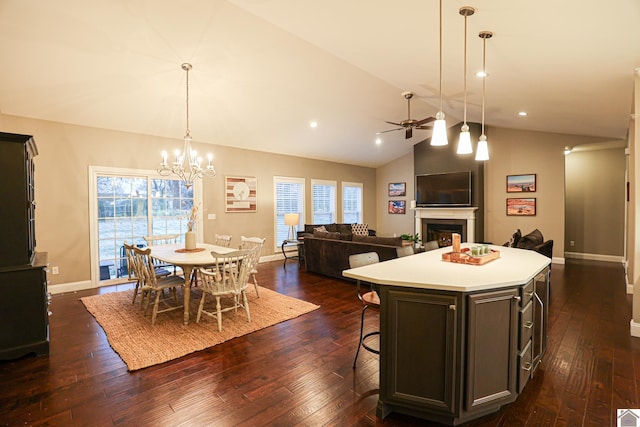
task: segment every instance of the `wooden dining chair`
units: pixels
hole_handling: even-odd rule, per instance
[[[363,305],[361,313],[360,338],[353,365],[353,369],[355,369],[358,356],[361,347],[375,354],[379,354],[379,350],[369,346],[365,341],[372,336],[380,335],[379,329],[368,332],[364,335],[364,325],[365,313],[368,308],[380,309],[380,298],[372,283],[369,290],[365,292],[361,292],[361,281],[357,279],[356,286],[357,297]],[[349,256],[349,262],[350,268],[355,268],[379,262],[379,255],[375,252],[368,252],[366,253],[355,254]]]
[[[148,246],[157,245],[163,245],[174,244],[179,242],[180,234],[166,234],[164,235],[160,235],[144,236],[143,238]],[[174,276],[177,274],[177,267],[170,264],[164,263],[154,258],[154,263],[156,271],[156,276],[167,276],[173,274],[167,269],[172,267]]]
[[[232,237],[231,235],[225,235],[215,234],[214,237],[214,245],[225,247],[230,247],[230,245]]]
[[[134,253],[133,248],[134,246],[127,243],[128,242],[124,240],[123,245],[125,249],[127,272],[128,280],[135,281],[134,294],[133,292],[132,304],[134,304],[138,294],[141,292],[141,288],[142,280],[138,273],[139,269],[137,265],[137,259]]]
[[[183,308],[185,306],[179,303],[177,295],[177,288],[184,288],[184,280],[180,277],[175,275],[171,276],[157,277],[154,261],[150,255],[151,249],[147,248],[143,249],[136,247],[132,247],[133,252],[136,259],[134,264],[137,268],[137,275],[141,280],[141,286],[142,300],[145,310],[145,314],[151,302],[151,299],[154,298],[152,313],[151,324],[154,325],[158,314],[167,312]],[[167,298],[164,297],[163,292],[167,288],[174,300],[174,304],[170,304]],[[164,308],[160,309],[161,303]]]
[[[259,298],[258,286],[258,282],[256,276],[262,248],[266,240],[265,238],[253,237],[249,237],[241,236],[241,242],[240,249],[251,249],[258,248],[258,250],[254,252],[252,258],[249,262],[251,263],[250,276],[256,292],[256,293]]]
[[[251,322],[250,311],[247,299],[246,292],[250,270],[250,264],[248,260],[254,250],[239,250],[224,254],[213,251],[211,254],[215,263],[209,268],[199,268],[197,272],[199,279],[202,294],[195,323],[199,323],[202,313],[217,319],[218,330],[222,332],[222,313],[244,307],[248,322]],[[205,309],[206,295],[212,295],[216,301],[215,309]],[[221,298],[228,302],[222,308]]]

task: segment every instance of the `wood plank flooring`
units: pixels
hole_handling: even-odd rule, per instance
[[[280,261],[261,264],[258,278],[261,285],[285,294],[321,305],[320,309],[300,317],[164,364],[129,373],[120,358],[110,347],[102,330],[78,299],[82,296],[127,289],[128,285],[54,296],[50,321],[51,352],[48,357],[27,356],[18,360],[0,362],[0,426],[111,426],[118,425],[155,426],[324,426],[426,426],[435,425],[415,418],[394,414],[381,421],[375,415],[378,393],[378,355],[361,351],[356,371],[352,367],[358,336],[360,306],[352,283],[308,273],[289,260],[285,271]],[[624,272],[621,264],[575,261],[552,267],[549,346],[541,367],[516,402],[506,406],[499,412],[467,424],[474,426],[616,426],[616,408],[639,408],[640,360],[640,339],[629,336],[632,297],[625,293]]]

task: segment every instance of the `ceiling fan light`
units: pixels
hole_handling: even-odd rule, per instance
[[[468,125],[465,123],[462,127],[460,132],[457,150],[457,154],[471,154],[473,150],[472,151],[471,139]]]
[[[480,161],[484,161],[489,160],[489,158],[488,145],[487,138],[483,133],[480,137],[477,145],[476,154],[475,160]]]
[[[434,121],[432,138],[431,139],[431,146],[444,146],[448,145],[448,141],[447,132],[446,122],[444,118],[444,113],[441,111],[436,114],[436,120]]]

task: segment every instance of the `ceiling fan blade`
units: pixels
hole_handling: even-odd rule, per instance
[[[391,124],[397,126],[402,126],[402,124],[388,121],[385,121],[385,123]]]
[[[405,134],[405,139],[408,139],[412,137],[412,128],[410,127],[406,129]]]
[[[429,117],[425,118],[416,122],[415,125],[418,126],[423,125],[423,124],[432,122],[436,119],[433,117]]]
[[[416,126],[415,129],[431,129],[434,127],[431,125],[425,125],[421,126]]]
[[[376,135],[377,135],[385,133],[395,131],[403,129],[401,128],[395,128],[397,129],[393,129],[377,132],[376,131]]]

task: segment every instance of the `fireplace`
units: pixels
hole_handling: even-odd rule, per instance
[[[471,207],[467,208],[415,208],[415,230],[420,233],[421,241],[426,242],[432,240],[437,240],[440,247],[451,245],[451,233],[457,233],[461,235],[461,241],[471,243],[475,242],[475,212],[478,207]]]
[[[430,218],[428,219],[422,219],[421,236],[423,236],[423,241],[437,241],[439,246],[439,247],[452,246],[452,234],[455,233],[460,234],[462,242],[467,241],[467,221],[459,219],[436,219]]]

